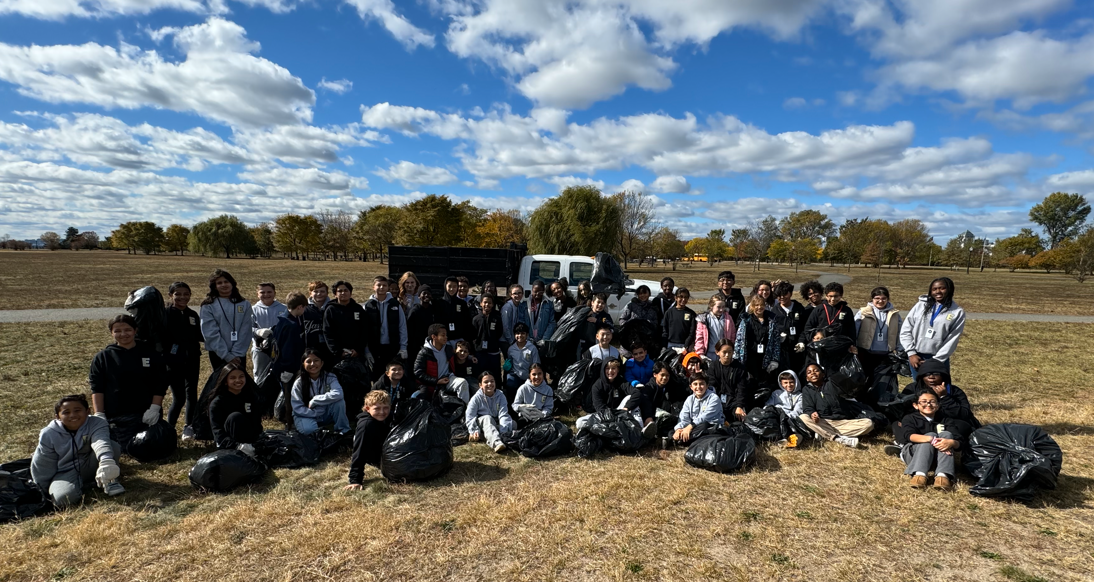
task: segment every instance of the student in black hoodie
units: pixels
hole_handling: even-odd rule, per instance
[[[300,320],[304,333],[304,348],[315,350],[320,355],[329,370],[335,361],[327,346],[324,331],[324,311],[332,302],[329,297],[329,286],[322,281],[316,280],[309,283],[308,287],[309,293],[308,304]],[[298,363],[295,359],[292,363],[294,369],[298,367]]]
[[[329,304],[323,314],[323,330],[327,347],[337,362],[346,357],[364,358],[367,346],[367,316],[362,306],[353,299],[353,285],[346,281],[337,281],[334,286],[336,301]]]
[[[450,276],[444,282],[444,296],[442,300],[443,308],[443,323],[445,323],[449,345],[453,347],[459,339],[473,339],[472,322],[474,311],[465,300],[459,297],[460,283],[458,277]]]
[[[955,453],[964,449],[972,427],[965,422],[948,416],[940,409],[938,396],[930,389],[918,391],[913,405],[917,412],[905,416],[894,428],[894,434],[899,445],[899,455],[906,465],[905,475],[910,475],[910,485],[914,488],[925,488],[928,483],[928,472],[934,471],[934,489],[949,490],[953,487],[955,472]],[[890,452],[891,445],[886,447],[886,452]]]
[[[803,318],[807,321],[815,308],[819,307],[824,301],[824,289],[818,281],[812,280],[802,284],[799,289],[799,294],[804,301],[803,306],[804,311]]]
[[[682,348],[686,352],[691,350],[695,342],[697,319],[696,313],[686,305],[691,296],[687,288],[682,287],[676,290],[674,305],[666,310],[662,322],[663,335],[668,348]]]
[[[417,356],[428,336],[428,328],[435,323],[440,323],[437,316],[436,306],[433,301],[433,295],[429,285],[422,285],[417,290],[419,302],[412,306],[407,314],[408,352],[408,362],[416,361]]]
[[[808,364],[804,373],[807,382],[803,387],[803,399],[802,412],[799,419],[822,438],[835,441],[851,448],[858,448],[859,437],[870,433],[876,427],[869,418],[855,418],[857,412],[840,396],[837,388],[828,381],[825,373],[818,364]]]
[[[675,305],[675,281],[670,277],[664,277],[660,282],[661,293],[652,299],[651,302],[656,312],[657,320],[657,325],[663,333],[662,323],[666,312]]]
[[[622,373],[623,363],[617,359],[605,361],[601,377],[594,384],[590,392],[591,412],[611,416],[617,408],[632,412],[638,422],[644,426],[643,432],[644,436],[652,437],[657,429],[652,417],[642,419],[642,403],[643,397],[641,391],[625,381]],[[580,431],[589,421],[589,415],[578,419],[575,424]]]
[[[496,308],[496,296],[484,294],[480,296],[478,302],[481,312],[473,318],[472,325],[474,330],[473,345],[474,350],[472,351],[481,367],[479,371],[487,369],[494,373],[495,377],[500,377],[501,367],[501,352],[509,346],[503,346],[502,333],[503,327],[501,317]],[[468,381],[471,382],[471,378],[467,377]]]
[[[215,387],[215,391],[208,410],[211,427],[216,445],[220,449],[237,449],[251,456],[255,455],[253,444],[258,440],[263,431],[258,395],[253,384],[249,379],[244,369],[238,366],[230,364],[222,368]]]
[[[857,332],[853,312],[843,300],[843,287],[840,283],[832,282],[825,286],[825,294],[826,302],[821,304],[811,312],[805,326],[809,333],[819,329],[827,330],[826,336],[834,334],[842,335],[848,338],[853,342],[857,341]],[[850,349],[851,353],[858,353],[853,344]]]
[[[386,393],[389,397],[389,405],[393,408],[399,404],[415,396],[417,392],[417,386],[413,381],[406,379],[404,366],[399,360],[393,360],[386,365],[384,374],[373,383],[371,390],[373,392],[379,391]]]
[[[162,402],[167,390],[166,369],[163,358],[152,346],[136,342],[137,322],[131,315],[117,315],[108,322],[108,328],[116,343],[108,346],[97,354],[91,363],[88,379],[91,389],[95,415],[109,421],[111,438],[125,450],[132,438],[146,427],[154,425],[161,419]]]
[[[203,340],[198,313],[188,307],[192,292],[189,286],[184,282],[175,282],[168,287],[168,296],[171,302],[166,309],[167,333],[169,337],[167,379],[172,395],[172,402],[167,415],[167,422],[174,427],[185,406],[185,413],[182,440],[191,440],[194,436],[192,425],[197,413],[197,387],[199,379],[201,349],[200,344]]]
[[[931,359],[924,360],[920,367],[916,381],[905,393],[917,393],[924,390],[931,390],[937,395],[940,401],[938,410],[951,418],[957,419],[969,424],[975,430],[982,426],[980,422],[974,415],[966,393],[960,388],[951,383],[951,377],[947,369],[947,362]]]
[[[735,283],[735,275],[731,270],[719,272],[717,280],[718,293],[726,303],[726,309],[735,322],[739,322],[742,313],[747,308],[747,304],[741,290],[734,287]]]
[[[718,358],[712,361],[707,372],[710,387],[718,395],[724,409],[724,417],[728,420],[743,420],[747,413],[745,409],[747,397],[749,393],[748,373],[742,364],[733,360],[734,342],[728,339],[720,339],[715,347]]]
[[[389,434],[391,426],[390,417],[392,402],[387,392],[375,390],[366,395],[363,410],[357,417],[357,423],[353,441],[353,451],[351,457],[349,472],[349,484],[344,487],[345,490],[361,490],[363,483],[364,465],[369,464],[378,468],[381,460],[383,444]]]
[[[774,314],[774,318],[780,340],[780,370],[801,370],[805,364],[804,341],[807,318],[803,306],[792,298],[794,289],[793,284],[786,282],[780,282],[775,285],[773,292],[776,302],[770,309]]]

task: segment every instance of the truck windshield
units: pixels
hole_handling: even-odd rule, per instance
[[[593,263],[575,262],[570,264],[570,270],[569,281],[570,285],[576,285],[591,278],[593,267]]]
[[[557,280],[560,276],[561,263],[555,261],[533,261],[531,264],[529,284],[539,279],[543,280],[546,285],[549,285]]]

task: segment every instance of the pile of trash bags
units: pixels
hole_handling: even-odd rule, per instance
[[[46,495],[30,478],[30,458],[0,464],[0,523],[5,523],[16,520],[29,518],[48,511],[52,508],[52,504]]]
[[[268,468],[257,459],[235,449],[221,449],[205,455],[199,459],[189,473],[189,479],[194,488],[202,491],[220,493],[226,493],[238,487],[262,480]]]
[[[603,362],[599,359],[586,360],[582,359],[568,366],[559,379],[554,390],[554,398],[561,403],[570,404],[584,404],[586,397],[590,392],[592,386],[598,378]]]
[[[637,342],[645,346],[648,354],[652,356],[661,352],[663,339],[659,328],[645,319],[631,319],[619,329],[619,333],[615,336],[618,340],[619,345],[628,348]]]
[[[591,311],[587,305],[570,309],[565,315],[557,321],[555,329],[551,337],[536,344],[546,372],[553,377],[559,377],[577,354],[577,345]]]
[[[622,410],[615,410],[608,413],[596,413],[591,415],[588,422],[578,433],[574,438],[574,445],[579,455],[583,458],[590,458],[601,450],[606,449],[621,453],[633,453],[638,451],[644,442],[641,424],[630,411]]]
[[[704,432],[692,442],[685,454],[685,462],[694,467],[721,473],[730,473],[742,470],[755,461],[756,445],[749,428],[737,423],[727,427],[721,427]]]
[[[533,458],[543,458],[567,454],[573,450],[573,433],[567,425],[550,417],[535,421],[522,429],[516,431],[505,440],[506,446],[526,457]]]
[[[828,379],[839,391],[841,397],[848,398],[854,398],[866,385],[867,379],[861,364],[856,356],[847,350],[855,344],[853,339],[841,335],[831,335],[809,343],[809,347],[816,352],[822,367],[827,371]]]
[[[1014,498],[1023,501],[1030,501],[1037,491],[1043,489],[1055,489],[1062,466],[1062,451],[1056,442],[1039,427],[1022,424],[995,424],[985,426],[973,432],[969,439],[969,449],[963,457],[964,467],[979,480],[970,490],[971,494],[984,497]]]
[[[154,286],[146,286],[130,292],[124,304],[124,309],[137,321],[137,341],[148,342],[157,352],[162,353],[169,350],[167,335],[167,313],[163,296]]]
[[[156,424],[149,426],[134,436],[125,447],[125,453],[142,463],[160,461],[174,454],[178,447],[178,438],[174,427],[161,418]]]
[[[627,278],[622,268],[610,253],[598,252],[594,257],[594,266],[589,282],[593,293],[604,293],[621,297],[626,291]]]
[[[394,482],[428,480],[445,474],[453,467],[454,457],[450,424],[443,419],[431,405],[421,399],[410,399],[397,408],[392,428],[382,447],[380,470],[385,478]]]

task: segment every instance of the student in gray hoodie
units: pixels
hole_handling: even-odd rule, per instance
[[[465,423],[470,434],[470,440],[474,442],[484,440],[496,452],[500,453],[506,448],[501,438],[502,434],[510,434],[513,430],[513,421],[508,411],[508,403],[504,393],[497,390],[497,380],[490,371],[483,371],[479,377],[479,383],[480,389],[471,399],[467,405],[465,415]]]
[[[120,455],[120,446],[110,439],[109,426],[104,418],[89,415],[90,408],[85,396],[81,394],[62,397],[55,406],[55,418],[40,433],[38,445],[32,457],[31,468],[32,480],[48,494],[55,505],[62,508],[77,504],[81,501],[84,491],[97,484],[109,495],[114,496],[124,492],[124,488],[117,482],[120,472],[116,460]]]
[[[721,427],[725,420],[724,414],[720,399],[713,391],[708,389],[708,380],[705,374],[700,371],[691,376],[690,383],[692,393],[685,401],[679,415],[679,422],[676,424],[673,439],[679,442],[688,442],[691,438],[691,432],[698,424],[707,423],[713,428]]]
[[[554,404],[553,389],[544,381],[545,373],[541,364],[535,362],[529,369],[529,379],[517,391],[512,407],[520,420],[530,423],[552,415]]]
[[[787,416],[789,424],[792,430],[788,438],[779,440],[779,444],[787,448],[794,448],[799,445],[803,431],[799,419],[803,409],[803,393],[801,385],[796,373],[790,370],[785,370],[779,374],[778,379],[780,388],[771,394],[765,405],[774,407]]]
[[[909,358],[913,381],[917,378],[917,368],[927,359],[934,359],[945,363],[948,371],[950,358],[955,351],[965,324],[965,312],[953,299],[955,288],[953,281],[947,277],[941,277],[932,281],[927,294],[920,297],[918,303],[910,309],[900,329],[899,339]]]
[[[202,333],[213,371],[228,363],[245,366],[244,358],[252,342],[252,329],[254,318],[252,306],[241,295],[235,280],[227,271],[216,269],[210,277],[208,294],[201,304],[200,315]]]

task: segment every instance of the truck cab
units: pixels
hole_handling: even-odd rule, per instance
[[[523,256],[519,269],[517,282],[524,288],[526,296],[531,293],[531,284],[538,279],[549,285],[562,277],[566,277],[571,295],[575,295],[578,284],[591,278],[594,266],[594,257],[563,255],[536,254]],[[656,281],[628,279],[626,283],[626,291],[622,296],[610,295],[608,299],[608,311],[617,321],[624,308],[634,297],[636,288],[646,284],[655,295],[660,284]]]

